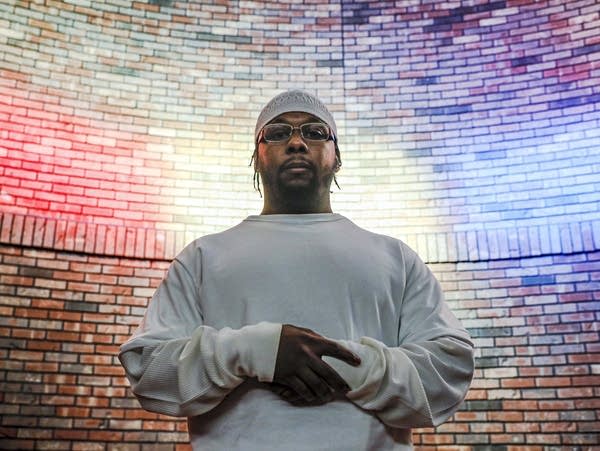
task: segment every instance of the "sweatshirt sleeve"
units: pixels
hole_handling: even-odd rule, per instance
[[[200,307],[200,258],[183,260],[175,259],[152,299],[141,323],[131,338],[120,347],[119,358],[124,368],[133,392],[144,409],[172,416],[194,416],[208,411],[218,405],[227,394],[249,377],[268,382],[272,381],[281,329],[281,324],[263,322],[238,329],[224,328],[219,330],[204,324],[203,317]]]
[[[426,427],[436,426],[447,420],[458,408],[465,397],[471,382],[474,370],[473,345],[468,334],[444,302],[440,285],[423,262],[408,249],[409,263],[402,302],[397,345],[390,346],[372,338],[363,337],[358,341],[337,340],[361,357],[361,366],[353,367],[337,359],[324,356],[323,359],[347,381],[352,390],[346,394],[348,399],[364,409],[372,412],[388,425],[401,428]]]

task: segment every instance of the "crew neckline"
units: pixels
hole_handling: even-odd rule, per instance
[[[289,223],[296,224],[301,223],[328,222],[337,221],[345,218],[341,214],[335,213],[316,213],[312,214],[281,214],[259,215],[251,215],[246,218],[245,221],[271,222],[282,223]]]

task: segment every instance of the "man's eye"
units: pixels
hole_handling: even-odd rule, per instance
[[[314,127],[313,125],[305,127],[304,134],[308,139],[321,140],[327,139],[328,134],[328,130],[324,127],[315,125]]]
[[[268,129],[266,135],[267,140],[271,140],[275,141],[287,139],[289,135],[289,129],[284,127],[274,127]]]

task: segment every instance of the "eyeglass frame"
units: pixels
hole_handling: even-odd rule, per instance
[[[304,140],[312,142],[326,142],[332,140],[337,147],[337,139],[330,126],[325,123],[321,122],[308,122],[297,126],[292,126],[291,124],[283,123],[275,123],[267,124],[261,129],[257,138],[257,144],[261,142],[272,143],[284,143],[290,140],[293,135],[295,130],[300,130],[300,137]],[[286,139],[277,141],[270,141],[265,138],[264,133],[264,129],[270,125],[284,125],[292,128],[290,134]],[[309,125],[315,125],[313,124],[323,125],[327,127],[328,135],[326,139],[322,140],[318,140],[307,138],[304,135],[302,131],[302,127]]]

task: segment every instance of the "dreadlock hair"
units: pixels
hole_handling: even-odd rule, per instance
[[[255,146],[249,165],[250,168],[254,163],[253,188],[258,191],[261,198],[262,198],[262,193],[260,187],[260,175],[257,169],[258,151],[258,146],[259,142],[257,139]],[[342,163],[340,153],[338,146],[336,137],[333,135],[334,146],[335,144],[336,164],[336,168],[341,167]],[[341,190],[334,173],[334,182],[338,189]],[[330,193],[334,193],[331,190]]]
[[[258,149],[258,140],[255,144],[255,147],[249,165],[249,167],[253,165],[254,163],[253,188],[258,191],[261,198],[262,198],[262,193],[260,187],[260,176],[257,169]]]
[[[334,134],[333,139],[335,148],[336,160],[336,169],[340,168],[342,164],[341,157],[337,142],[337,139]],[[336,179],[335,172],[333,177],[336,187],[337,185],[338,190],[342,190],[341,189]],[[330,191],[331,194],[334,191]]]

